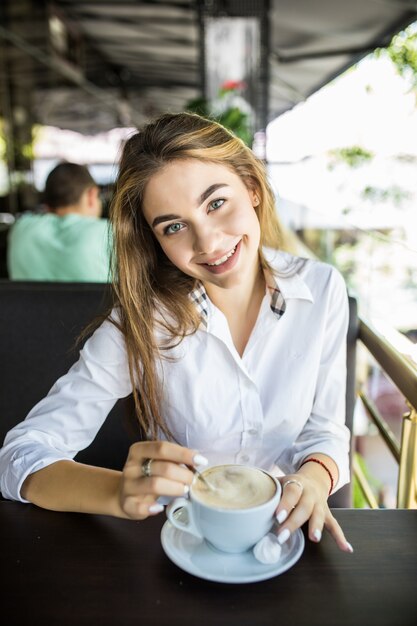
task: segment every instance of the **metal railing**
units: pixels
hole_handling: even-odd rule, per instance
[[[382,333],[377,330],[368,322],[360,318],[359,323],[358,339],[377,362],[383,371],[388,376],[405,399],[410,410],[403,415],[401,440],[399,443],[373,402],[362,388],[357,392],[370,419],[375,425],[383,440],[399,466],[397,490],[397,508],[417,508],[417,366],[397,349]],[[353,464],[353,473],[365,499],[371,508],[378,508],[378,504],[371,487],[358,462],[354,457]]]
[[[375,359],[384,373],[388,376],[405,399],[410,410],[403,415],[401,441],[397,441],[389,426],[363,388],[358,390],[358,395],[370,420],[374,423],[385,444],[399,466],[396,504],[397,508],[417,508],[417,365],[403,355],[401,351],[369,322],[359,315],[358,334],[357,339]],[[360,490],[369,506],[373,508],[379,508],[377,499],[356,455],[352,457],[352,471]],[[287,230],[286,235],[289,251],[310,258],[318,258],[316,254],[303,242],[297,234]],[[397,331],[391,330],[392,334],[401,335]],[[401,336],[404,342],[405,337]]]

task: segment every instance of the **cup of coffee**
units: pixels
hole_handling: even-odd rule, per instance
[[[172,525],[179,529],[206,541],[219,550],[230,553],[244,552],[254,546],[271,528],[275,519],[275,512],[281,496],[281,487],[279,482],[267,472],[258,468],[241,465],[217,465],[204,470],[199,478],[197,474],[190,488],[189,498],[180,497],[172,501],[167,508],[167,516]]]

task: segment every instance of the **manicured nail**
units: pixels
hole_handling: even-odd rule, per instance
[[[189,485],[184,485],[184,495],[187,495],[189,493],[190,489]]]
[[[288,516],[288,512],[284,509],[278,513],[277,518],[278,523],[281,524],[286,520]]]
[[[353,553],[354,551],[353,547],[352,546],[349,542],[346,541],[346,545],[348,552]]]
[[[313,534],[314,540],[319,543],[322,537],[322,533],[319,529],[315,529],[317,530],[314,530]]]
[[[287,528],[283,530],[278,534],[277,539],[280,545],[282,545],[290,536],[290,530]]]
[[[159,513],[163,511],[164,510],[164,506],[162,504],[156,503],[152,505],[148,509],[150,513]]]
[[[193,457],[193,461],[194,465],[201,465],[205,466],[208,465],[208,459],[202,455],[198,453]]]

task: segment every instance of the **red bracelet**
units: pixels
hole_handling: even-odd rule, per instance
[[[302,462],[299,468],[299,469],[304,465],[309,462],[313,462],[317,463],[323,467],[327,473],[330,479],[331,484],[328,496],[332,493],[334,485],[334,480],[332,475],[330,471],[326,465],[321,460],[311,457],[313,458],[309,458]]]

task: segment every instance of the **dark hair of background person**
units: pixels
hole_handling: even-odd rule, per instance
[[[81,196],[86,189],[97,186],[97,185],[86,166],[68,162],[64,162],[57,165],[49,174],[46,180],[43,198],[44,203],[52,210],[77,204]]]

